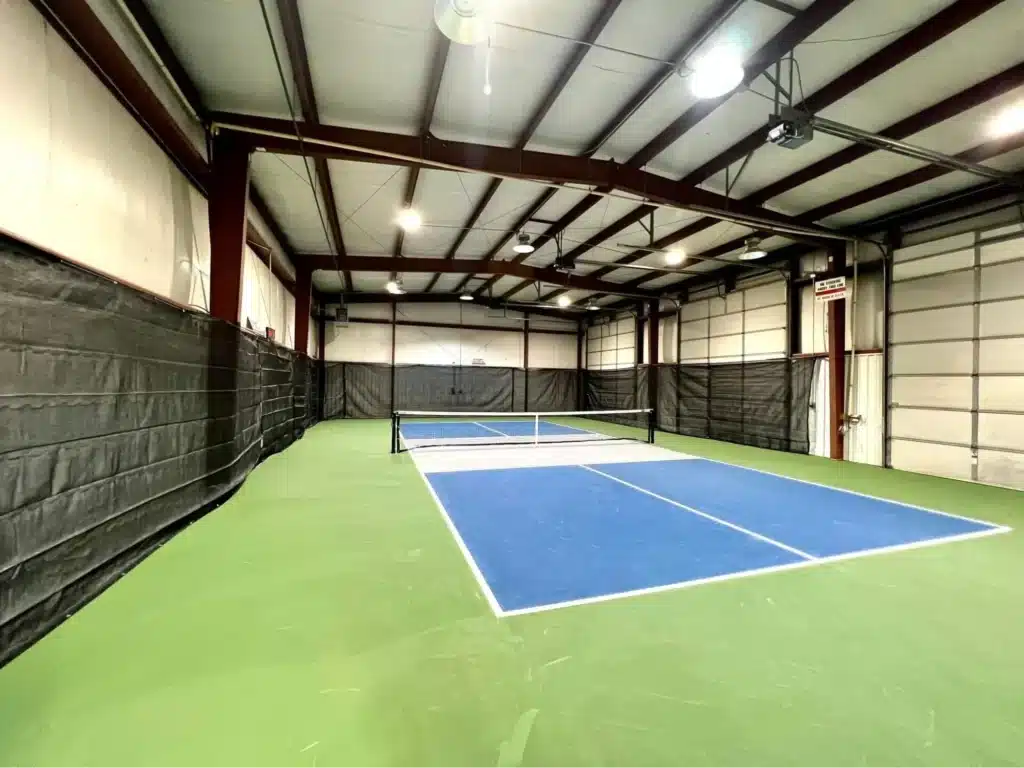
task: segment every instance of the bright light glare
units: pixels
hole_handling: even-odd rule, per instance
[[[473,299],[473,295],[467,292],[465,292],[460,295],[460,300],[465,301],[472,301]]]
[[[566,294],[563,294],[558,297],[557,302],[558,306],[564,308],[568,307],[572,303],[572,299]]]
[[[529,243],[520,243],[516,245],[512,249],[515,253],[522,254],[527,254],[532,253],[535,249],[533,245]]]
[[[717,47],[692,63],[692,72],[690,76],[692,93],[698,98],[703,99],[715,98],[730,92],[743,81],[744,71],[738,55],[730,47]]]
[[[488,82],[483,86],[483,91],[484,95],[489,96],[492,94],[492,85]]]
[[[686,253],[681,249],[673,249],[673,250],[666,252],[664,256],[664,261],[667,266],[677,266],[682,264],[686,257]]]
[[[420,214],[415,210],[411,208],[401,210],[397,219],[397,222],[405,231],[410,232],[417,230],[421,225],[422,221]]]
[[[743,252],[739,255],[740,260],[747,261],[760,259],[767,256],[767,252],[759,247],[754,247]]]
[[[991,124],[991,132],[994,137],[999,138],[1006,137],[1024,131],[1024,104],[1019,104],[1005,110],[996,117]]]
[[[387,292],[396,295],[400,295],[405,293],[402,287],[400,282],[396,280],[389,280],[386,285]]]

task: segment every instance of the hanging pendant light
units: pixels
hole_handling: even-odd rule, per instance
[[[484,42],[491,31],[493,19],[492,14],[494,6],[493,0],[436,0],[434,11],[435,24],[444,35],[456,43],[467,45],[474,45]]]

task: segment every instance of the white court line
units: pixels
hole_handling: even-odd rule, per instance
[[[612,480],[630,488],[709,520],[796,555],[807,560],[819,560],[815,556],[758,533],[660,495],[652,491],[586,465],[577,465],[584,469]]]
[[[1008,531],[1013,529],[990,522],[939,510],[928,508],[902,501],[872,495],[853,490],[781,474],[740,464],[735,464],[694,454],[695,458],[730,467],[747,470],[761,474],[775,477],[856,496],[876,501],[897,505],[903,507],[996,528],[1004,528]]]
[[[907,550],[926,548],[943,544],[1007,533],[1013,529],[1005,527],[996,527],[979,531],[853,552],[755,569],[671,584],[554,603],[504,611],[498,616],[509,617],[544,612],[558,609],[654,594],[713,583],[793,570],[811,568],[838,562]]]
[[[478,585],[494,615],[498,617],[504,616],[504,612],[497,600],[468,548],[450,517],[442,502],[429,480],[420,468],[413,454],[412,461],[421,479],[427,487],[438,508],[441,512],[443,518],[472,572]]]
[[[484,424],[480,422],[470,422],[482,428],[503,436],[506,437],[513,437],[513,436],[496,429],[489,427]]]

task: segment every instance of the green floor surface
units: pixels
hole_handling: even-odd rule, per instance
[[[229,502],[185,531],[45,639],[0,671],[0,764],[314,765],[351,764],[537,765],[574,764],[999,765],[1024,763],[1024,532],[500,620],[493,617],[409,456],[390,457],[386,422],[328,422],[258,468]],[[1024,528],[1024,493],[667,435],[658,435],[663,446]]]

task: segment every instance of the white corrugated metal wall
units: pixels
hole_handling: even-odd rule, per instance
[[[679,332],[680,363],[718,363],[773,359],[785,357],[787,353],[787,293],[785,281],[780,278],[763,278],[739,283],[736,290],[723,295],[713,291],[694,294],[681,308]]]
[[[889,456],[892,467],[1024,489],[1024,229],[1019,225],[973,231],[896,250],[894,257],[890,323]]]

